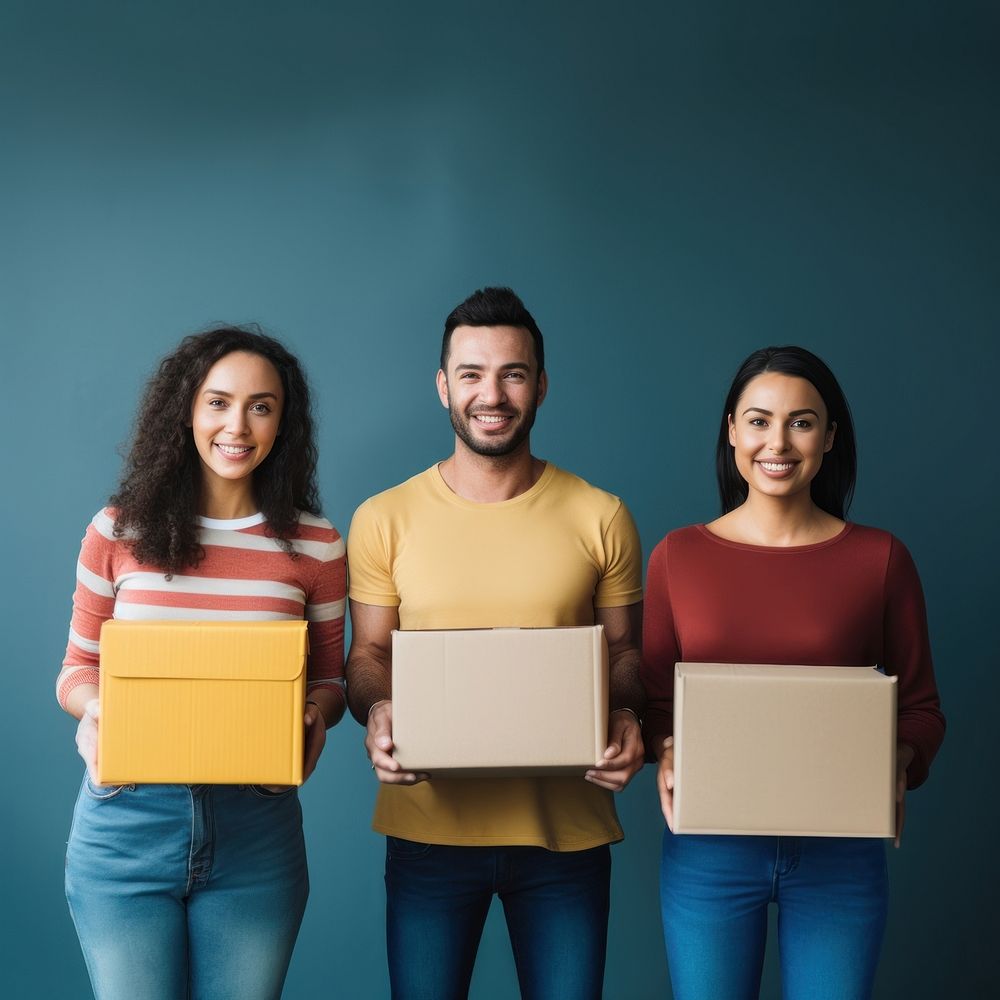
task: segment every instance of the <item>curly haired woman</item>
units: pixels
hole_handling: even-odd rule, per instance
[[[263,1000],[279,997],[308,895],[308,879],[297,790],[223,785],[98,785],[96,771],[101,623],[110,618],[244,620],[305,619],[310,623],[304,774],[309,777],[323,749],[326,731],[344,712],[343,644],[346,573],[343,541],[320,513],[315,476],[316,456],[308,387],[298,361],[279,342],[251,329],[225,327],[188,337],[162,361],[145,390],[120,488],[87,529],[80,556],[68,648],[57,686],[58,703],[78,720],[77,745],[88,769],[77,801],[67,852],[66,892],[95,993],[99,1000],[172,1000],[185,996]]]

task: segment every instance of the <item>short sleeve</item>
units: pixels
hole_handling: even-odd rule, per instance
[[[597,608],[619,607],[635,604],[642,600],[642,563],[641,544],[635,524],[625,504],[619,500],[604,536],[604,547],[605,565],[603,574],[596,587],[594,603]]]
[[[385,525],[380,521],[374,497],[362,504],[356,511],[351,524],[348,540],[348,563],[350,571],[350,598],[357,602],[379,606],[396,607],[401,603],[392,576],[390,558],[384,532]]]

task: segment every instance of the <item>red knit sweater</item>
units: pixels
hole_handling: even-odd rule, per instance
[[[672,730],[673,671],[675,662],[701,662],[862,666],[877,665],[898,679],[898,739],[915,748],[915,758],[907,773],[911,789],[922,783],[943,738],[945,726],[933,672],[922,589],[912,560],[904,545],[887,532],[850,523],[837,537],[822,543],[792,547],[766,547],[726,541],[699,524],[672,532],[656,546],[649,560],[645,598],[642,677],[649,699],[643,730],[647,748],[659,747]]]

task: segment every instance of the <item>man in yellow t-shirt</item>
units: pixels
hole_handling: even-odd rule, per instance
[[[509,288],[487,288],[467,298],[446,319],[437,389],[455,430],[455,451],[441,463],[362,504],[353,518],[348,545],[353,640],[346,667],[351,711],[367,729],[365,744],[381,786],[373,826],[387,837],[387,946],[394,999],[466,997],[482,928],[494,893],[502,900],[523,996],[591,1000],[602,994],[609,903],[610,845],[623,837],[610,792],[622,789],[643,764],[637,714],[644,700],[638,676],[642,554],[633,521],[621,500],[531,455],[528,436],[547,389],[542,335],[528,310]],[[518,777],[441,780],[403,771],[392,755],[391,631],[453,628],[604,625],[612,658],[608,750],[585,777]]]

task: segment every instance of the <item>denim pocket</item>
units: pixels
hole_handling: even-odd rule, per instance
[[[255,796],[268,800],[280,799],[288,796],[295,792],[297,786],[290,786],[279,791],[271,791],[261,785],[249,785],[244,786],[251,791]]]
[[[408,840],[387,835],[387,854],[390,859],[403,861],[410,860],[416,860],[424,857],[430,852],[433,845]]]
[[[93,784],[88,773],[85,777],[83,787],[87,796],[93,800],[100,801],[107,801],[116,797],[122,793],[125,789],[134,790],[135,785],[110,785],[98,786]]]

